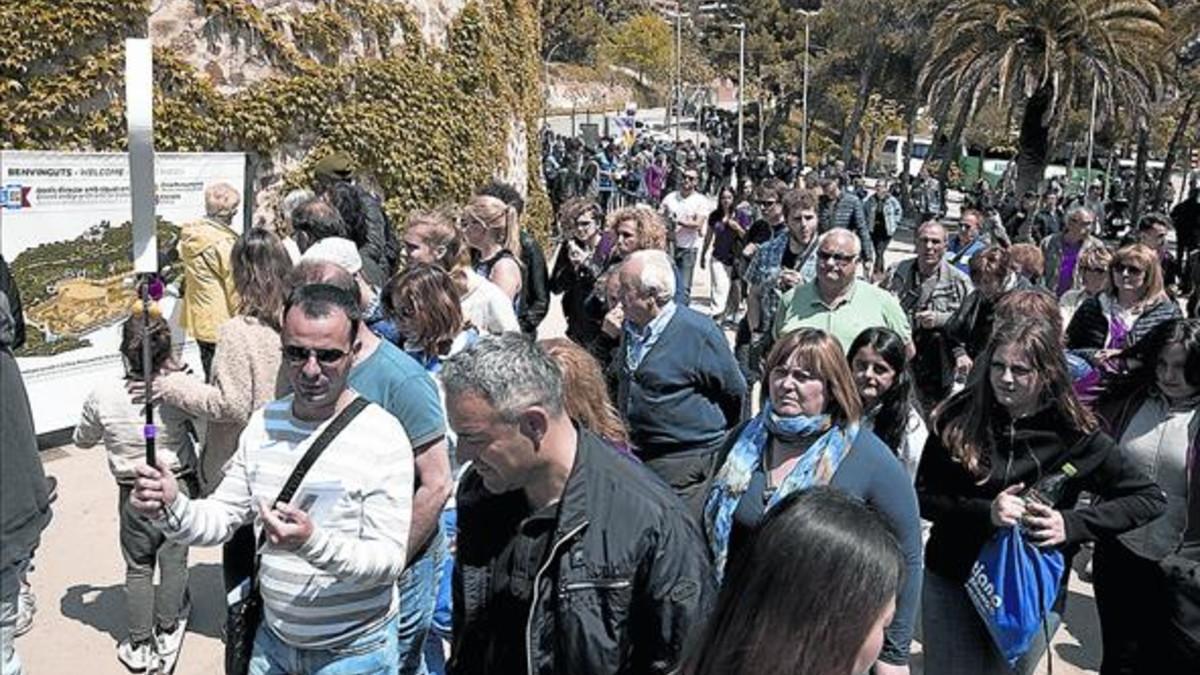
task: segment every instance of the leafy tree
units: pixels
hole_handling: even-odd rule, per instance
[[[938,15],[931,32],[932,54],[922,71],[922,82],[930,87],[931,99],[952,100],[962,104],[981,91],[997,90],[998,99],[1023,109],[1020,122],[1017,193],[1036,187],[1048,162],[1052,140],[1080,91],[1090,96],[1093,78],[1098,80],[1103,101],[1110,112],[1120,104],[1143,117],[1163,88],[1164,75],[1161,55],[1165,34],[1163,12],[1152,0],[1078,0],[1066,3],[1055,0],[961,0],[950,5]]]
[[[673,29],[657,14],[643,13],[630,18],[616,26],[600,47],[605,59],[612,63],[629,67],[637,72],[639,84],[643,84],[646,75],[658,80],[670,74],[673,62]]]

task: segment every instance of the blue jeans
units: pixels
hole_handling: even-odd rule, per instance
[[[699,250],[695,248],[676,248],[674,252],[674,261],[679,272],[679,278],[682,283],[682,291],[677,289],[677,295],[684,306],[689,306],[693,278]]]
[[[22,580],[30,561],[26,559],[14,563],[0,571],[0,675],[21,675],[22,667],[14,646],[16,624],[19,611],[19,599]]]
[[[399,675],[425,675],[429,672],[424,657],[424,645],[432,625],[437,595],[437,574],[443,559],[445,548],[443,536],[439,528],[420,557],[414,560],[399,578],[398,650],[400,655]]]
[[[303,649],[294,647],[283,642],[262,623],[258,628],[248,671],[250,675],[395,675],[399,662],[399,653],[397,647],[397,617],[392,617],[378,628],[360,636],[348,643],[337,647],[325,649]]]

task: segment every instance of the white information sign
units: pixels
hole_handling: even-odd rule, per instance
[[[26,345],[15,353],[29,394],[37,433],[43,434],[75,425],[87,394],[98,382],[123,376],[124,368],[119,352],[121,323],[129,316],[134,297],[129,159],[125,153],[87,153],[0,151],[0,249],[21,292],[27,329]],[[246,163],[244,153],[156,153],[155,160],[157,236],[160,255],[173,251],[181,225],[204,216],[203,192],[211,183],[226,182],[242,190]],[[170,292],[160,305],[168,319],[176,313],[177,304]],[[184,343],[178,320],[172,319],[177,344]],[[243,221],[240,211],[232,220],[236,230]],[[197,365],[192,344],[184,353]],[[168,274],[168,283],[176,282],[177,270]]]

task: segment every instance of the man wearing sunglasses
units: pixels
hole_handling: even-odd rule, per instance
[[[366,399],[381,406],[401,423],[413,448],[415,473],[412,507],[412,521],[407,544],[410,561],[398,583],[400,592],[399,649],[401,657],[400,675],[421,672],[422,646],[432,621],[436,592],[434,580],[445,549],[439,522],[440,513],[453,488],[442,405],[435,383],[422,367],[404,351],[365,328],[358,335],[359,346],[354,354],[348,378],[349,385]],[[295,284],[331,284],[355,296],[361,311],[365,304],[362,284],[351,274],[360,264],[350,250],[350,259],[304,260],[293,273]]]
[[[817,328],[834,335],[845,351],[863,330],[874,327],[887,327],[902,336],[907,344],[910,358],[914,354],[910,324],[899,302],[890,292],[855,277],[855,266],[861,255],[861,243],[857,235],[847,229],[835,228],[825,233],[818,239],[816,281],[793,288],[784,295],[774,320],[773,333],[776,339],[801,327]]]
[[[301,457],[324,430],[359,395],[347,385],[361,329],[357,299],[342,289],[322,283],[296,288],[285,303],[282,337],[283,363],[294,394],[269,403],[251,416],[221,483],[208,498],[196,501],[179,492],[173,475],[163,466],[139,466],[130,505],[154,520],[170,538],[192,545],[218,545],[229,539],[242,524],[254,522],[264,538],[256,575],[265,614],[255,637],[249,672],[397,672],[399,658],[396,635],[399,604],[395,580],[404,571],[413,494],[413,456],[406,429],[383,408],[370,403],[340,431],[307,471],[292,503],[273,502]]]

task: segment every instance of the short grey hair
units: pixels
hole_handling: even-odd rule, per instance
[[[291,222],[293,213],[298,206],[314,198],[314,194],[311,190],[305,189],[296,189],[287,193],[281,200],[279,206],[279,210],[280,214],[286,221]]]
[[[853,242],[855,250],[855,255],[861,255],[862,251],[862,243],[860,237],[854,232],[848,229],[844,228],[835,227],[821,234],[818,239],[818,247],[820,247],[825,241],[833,236],[841,236],[849,239]]]
[[[631,254],[625,264],[639,262],[643,265],[637,280],[639,290],[652,294],[659,306],[664,305],[675,296],[676,290],[675,268],[670,258],[665,251],[654,249],[644,249]]]
[[[546,408],[552,415],[562,414],[564,407],[563,381],[561,371],[554,359],[531,338],[521,333],[512,332],[500,335],[480,338],[474,345],[446,361],[441,373],[441,377],[447,400],[466,394],[473,393],[486,399],[505,420],[514,420],[523,410],[536,405]]]
[[[1070,221],[1084,213],[1093,217],[1096,215],[1092,209],[1081,204],[1077,204],[1068,209],[1064,217],[1064,221]]]

